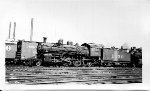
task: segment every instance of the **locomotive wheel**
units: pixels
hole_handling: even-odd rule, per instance
[[[137,67],[136,64],[133,64],[133,67]]]
[[[78,67],[81,66],[81,61],[75,61],[73,62],[74,66]]]
[[[69,65],[69,63],[66,62],[62,64],[65,66],[66,67],[70,66]]]
[[[41,66],[42,62],[42,60],[40,59],[38,59],[35,64],[37,66]]]
[[[17,65],[18,62],[16,61],[18,60],[14,60],[13,63],[15,65]]]
[[[25,60],[24,63],[25,66],[32,66],[32,62],[31,61],[33,60]]]
[[[25,66],[28,66],[28,62],[23,62]]]
[[[65,58],[63,64],[66,68],[67,67],[71,65],[72,64],[71,59],[72,58],[67,57],[69,58]]]
[[[25,66],[28,66],[29,64],[29,62],[25,60],[24,62],[23,62]]]
[[[92,63],[91,62],[87,62],[87,66],[90,67],[92,66]]]
[[[122,67],[126,67],[128,65],[126,64],[122,64]]]

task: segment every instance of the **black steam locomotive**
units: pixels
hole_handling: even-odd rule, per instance
[[[63,40],[61,39],[57,42],[59,43],[48,43],[47,44],[46,39],[45,37],[43,42],[23,41],[22,40],[18,41],[17,45],[17,49],[15,59],[15,63],[22,63],[26,65],[32,66],[36,65],[37,66],[46,65],[71,67],[74,66],[74,67],[78,67],[85,66],[83,67],[100,66],[120,66],[127,67],[125,66],[134,67],[141,67],[142,65],[142,50],[134,48],[132,49],[128,52],[126,50],[114,48],[104,48],[103,45],[99,45],[92,43],[85,43],[81,45],[81,46],[77,44],[75,45],[70,41],[67,42],[67,44],[63,44]]]

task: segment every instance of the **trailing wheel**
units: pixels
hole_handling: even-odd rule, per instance
[[[32,66],[32,64],[33,60],[31,58],[30,60],[26,60],[24,61],[24,65],[28,66]]]
[[[29,61],[28,60],[24,60],[23,64],[26,66],[30,65],[29,64]]]
[[[127,64],[123,63],[122,66],[123,67],[127,67]]]
[[[16,65],[17,65],[18,61],[17,59],[14,59],[13,64]]]
[[[74,66],[78,67],[81,66],[81,61],[79,60],[77,61],[75,61],[73,62]]]
[[[132,67],[136,67],[136,66],[133,62]]]
[[[37,66],[41,66],[42,62],[42,60],[40,59],[38,59],[35,64]]]

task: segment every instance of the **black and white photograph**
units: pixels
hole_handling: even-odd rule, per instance
[[[54,89],[68,88],[77,89],[81,88],[86,89],[93,89],[93,88],[107,90],[147,90],[149,81],[148,67],[150,66],[149,57],[150,43],[149,45],[150,27],[150,0],[0,0],[1,4],[0,7],[2,11],[0,14],[1,20],[0,24],[2,33],[1,36],[3,40],[1,44],[2,46],[2,58],[1,69],[3,74],[1,78],[3,83],[3,89],[12,89],[24,89],[29,86],[31,91],[33,87],[50,89]]]

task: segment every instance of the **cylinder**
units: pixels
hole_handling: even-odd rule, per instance
[[[47,39],[47,37],[43,37],[43,42],[46,43]]]

